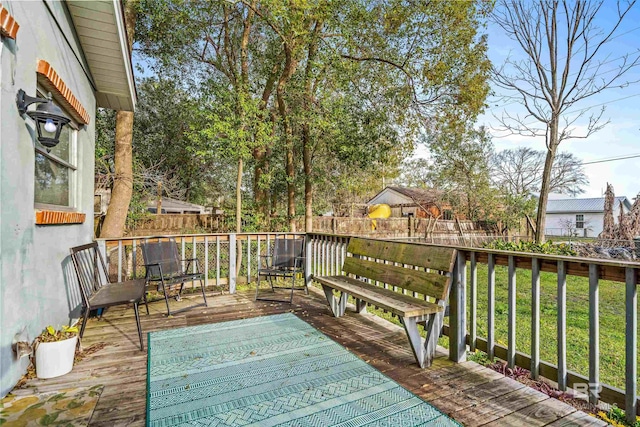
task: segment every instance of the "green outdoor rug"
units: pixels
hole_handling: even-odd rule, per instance
[[[148,333],[147,426],[153,426],[304,426],[458,426],[456,422],[405,389],[293,314],[276,315]]]

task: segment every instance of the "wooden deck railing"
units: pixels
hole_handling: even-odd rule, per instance
[[[276,235],[288,237],[305,235],[301,233],[219,233],[217,234],[201,234],[166,236],[148,236],[130,237],[115,239],[97,239],[108,265],[109,273],[114,281],[144,277],[145,272],[140,245],[146,238],[169,237],[176,239],[182,258],[197,258],[199,262],[201,271],[205,273],[206,281],[206,286],[216,286],[226,288],[230,293],[235,293],[237,283],[249,283],[257,272],[259,256],[269,250],[272,241]],[[241,247],[241,259],[238,259],[238,247]]]
[[[497,357],[506,361],[509,367],[519,366],[530,370],[533,380],[541,376],[557,382],[559,389],[564,391],[569,387],[586,392],[591,402],[603,401],[627,409],[627,417],[634,420],[638,410],[637,389],[637,291],[639,263],[460,247],[456,247],[458,256],[450,298],[449,324],[443,329],[449,338],[450,358],[457,362],[465,360],[467,347],[485,351],[490,359]],[[235,292],[237,280],[250,282],[257,271],[258,254],[264,253],[276,233],[243,233],[175,236],[183,254],[201,258],[209,285],[228,286],[229,292]],[[599,284],[603,280],[620,283],[620,291],[624,296],[624,353],[617,360],[624,360],[624,390],[604,383],[600,379],[600,300]],[[568,331],[567,304],[567,281],[579,277],[587,278],[588,307],[588,356],[588,375],[568,370],[567,335]],[[348,236],[314,233],[308,233],[306,243],[306,280],[310,281],[311,274],[324,275],[340,274],[349,240]],[[143,237],[118,239],[99,239],[100,244],[109,261],[111,272],[119,280],[145,275],[141,257],[137,249]],[[554,314],[544,312],[544,316],[556,315],[556,335],[557,363],[541,358],[541,274],[554,275],[556,307]],[[518,287],[530,290],[530,348],[517,348],[517,329]],[[496,280],[496,271],[506,268],[506,311],[496,305],[496,288],[504,284]],[[507,344],[499,342],[496,331],[496,318],[501,316],[507,317]],[[485,287],[478,278],[479,269],[486,278],[486,312],[479,312],[478,290]],[[238,275],[236,249],[240,244],[243,255]],[[477,334],[480,321],[486,328],[486,337]],[[521,284],[523,274],[530,283]],[[619,307],[608,307],[613,311]]]

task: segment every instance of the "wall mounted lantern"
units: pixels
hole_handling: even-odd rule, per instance
[[[47,98],[40,98],[28,96],[21,88],[17,94],[16,103],[21,116],[25,113],[35,121],[38,135],[38,141],[46,148],[48,152],[59,143],[59,139],[62,127],[70,122],[70,119],[63,113],[61,109],[52,102],[51,93],[48,93]],[[34,103],[39,103],[34,111],[27,111],[27,107]]]

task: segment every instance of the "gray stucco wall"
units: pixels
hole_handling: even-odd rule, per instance
[[[3,1],[3,5],[21,26],[15,41],[3,38],[1,50],[1,82],[0,105],[1,124],[0,145],[0,396],[5,396],[25,372],[29,360],[16,361],[12,349],[13,336],[25,328],[30,342],[48,325],[59,326],[78,316],[79,296],[69,257],[69,248],[93,240],[93,180],[94,175],[95,103],[94,92],[82,67],[82,53],[63,3],[49,1],[50,11],[42,1],[31,2]],[[32,120],[19,117],[15,102],[16,94],[20,88],[33,97],[37,87],[36,72],[37,62],[41,59],[48,61],[86,109],[92,121],[78,131],[77,145],[75,202],[77,211],[86,213],[84,224],[45,226],[35,226],[34,201],[34,170],[35,158]]]

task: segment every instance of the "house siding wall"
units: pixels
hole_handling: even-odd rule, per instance
[[[563,221],[567,220],[571,220],[575,226],[576,215],[580,214],[584,215],[585,229],[580,229],[576,230],[579,237],[596,237],[601,233],[603,229],[604,213],[569,212],[565,213],[547,213],[545,225],[546,223],[545,234],[551,236],[568,236],[568,230],[563,225]],[[614,223],[618,224],[618,218],[620,211],[619,205],[614,208]],[[624,213],[628,213],[628,209],[624,208]]]
[[[0,138],[0,375],[0,396],[5,396],[25,372],[28,364],[27,357],[16,362],[12,348],[14,335],[24,330],[28,341],[32,341],[47,325],[60,326],[78,317],[80,300],[69,254],[70,247],[92,241],[93,234],[93,191],[95,124],[95,94],[77,56],[83,61],[82,51],[76,38],[64,3],[48,1],[51,13],[43,2],[14,2],[2,2],[21,26],[16,41],[2,38],[0,112],[2,119]],[[34,193],[35,142],[32,119],[20,117],[15,102],[17,90],[22,89],[30,96],[34,96],[37,88],[36,67],[39,59],[48,61],[88,112],[91,119],[89,124],[78,131],[77,141],[75,206],[78,212],[87,214],[83,224],[35,226]]]

